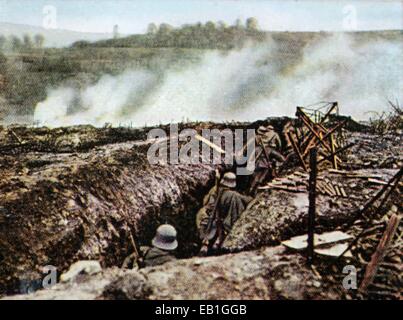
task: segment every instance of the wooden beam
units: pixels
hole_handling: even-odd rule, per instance
[[[335,126],[329,130],[327,132],[323,138],[323,140],[325,140],[334,132],[342,127],[346,122],[346,121],[347,120],[339,122],[336,126]],[[315,146],[315,147],[319,145],[319,142],[317,141],[314,146]],[[304,153],[304,157],[305,157],[305,153],[309,152],[308,151],[307,149]]]
[[[307,252],[308,256],[308,264],[312,265],[314,258],[314,236],[315,226],[316,204],[316,190],[317,168],[317,149],[312,147],[310,154],[310,166],[309,189],[309,199],[308,222],[308,248]]]
[[[308,170],[303,157],[302,156],[300,151],[294,139],[290,133],[291,132],[287,132],[287,134],[294,150],[294,151],[297,155],[305,171],[308,172]]]
[[[198,140],[207,145],[211,148],[222,154],[226,152],[219,146],[213,143],[209,140],[203,137],[196,133],[194,137]]]
[[[321,123],[324,123],[327,119],[328,117],[338,105],[338,102],[333,102],[332,106],[331,107],[324,116],[321,121]]]
[[[335,156],[336,148],[333,134],[330,135],[331,151],[332,152],[331,156],[333,168],[337,170],[338,169],[338,165],[336,155]]]
[[[326,142],[322,140],[319,134],[318,134],[313,126],[314,124],[309,117],[300,109],[302,108],[297,107],[297,115],[298,115],[305,125],[310,131],[328,151],[331,152],[331,148]]]
[[[363,293],[367,291],[368,287],[373,281],[377,272],[380,263],[381,263],[385,256],[388,248],[391,244],[394,236],[396,232],[398,226],[400,222],[400,218],[395,214],[391,216],[385,231],[380,241],[374,254],[372,255],[370,263],[367,265],[363,280],[360,286],[359,291]]]
[[[329,160],[331,160],[333,156],[335,156],[340,153],[351,147],[355,145],[355,143],[352,143],[348,144],[348,145],[337,150],[333,153],[332,153],[328,156],[318,161],[318,165],[319,164],[324,161]]]

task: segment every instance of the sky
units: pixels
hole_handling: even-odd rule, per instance
[[[339,1],[333,0],[324,1],[292,0],[182,0],[81,0],[0,0],[0,22],[24,24],[85,32],[108,33],[112,31],[114,25],[118,24],[120,33],[125,34],[141,33],[145,32],[150,21],[158,24],[164,22],[176,26],[191,23],[211,21],[223,21],[232,25],[237,18],[244,20],[249,17],[257,17],[261,29],[271,31],[306,31],[377,30],[402,29],[403,19],[402,2],[393,0],[388,1],[362,0]]]

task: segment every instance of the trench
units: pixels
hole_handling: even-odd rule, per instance
[[[76,261],[92,259],[99,260],[104,268],[121,266],[124,259],[133,252],[130,235],[134,236],[139,246],[149,245],[157,227],[163,223],[169,223],[177,227],[179,246],[176,253],[178,258],[189,258],[198,253],[200,245],[195,223],[195,217],[204,196],[214,184],[215,169],[230,170],[234,168],[209,165],[150,166],[145,158],[146,145],[126,141],[112,142],[106,139],[108,143],[80,151],[72,149],[68,153],[40,152],[28,152],[2,158],[10,168],[17,162],[17,169],[9,177],[0,165],[0,173],[6,180],[0,182],[0,294],[22,293],[20,288],[25,284],[35,285],[41,274],[40,267],[46,265],[56,265],[60,274]],[[257,194],[255,203],[240,216],[224,246],[224,252],[235,252],[248,251],[267,246],[276,246],[283,240],[305,232],[306,209],[299,193],[294,196],[280,191],[266,191]],[[320,231],[332,230],[347,220],[348,214],[361,205],[361,201],[336,201],[319,195],[319,219]],[[377,189],[358,180],[350,180],[352,189],[346,189],[355,199],[368,197]],[[244,192],[248,186],[248,177],[239,177],[239,191]],[[386,182],[394,172],[388,169],[381,171],[367,172],[380,174]],[[285,120],[272,122],[284,143],[284,138],[281,134]],[[256,128],[269,122],[256,122],[247,126]],[[342,178],[335,176],[328,176],[335,181]],[[243,123],[234,128],[245,127]],[[290,166],[289,172],[296,170]]]
[[[37,144],[34,136],[27,136],[35,145],[32,152],[29,148],[17,154],[8,155],[5,159],[11,165],[4,172],[5,181],[0,186],[0,258],[0,293],[15,293],[26,278],[34,279],[42,274],[41,267],[48,265],[54,265],[60,274],[68,269],[71,264],[78,260],[98,259],[103,267],[121,266],[125,258],[133,252],[130,234],[134,237],[138,246],[149,245],[159,225],[165,223],[173,224],[178,232],[179,246],[176,253],[178,258],[188,258],[198,254],[200,247],[200,241],[196,226],[196,214],[202,205],[202,199],[214,184],[215,169],[229,171],[231,167],[207,164],[187,165],[150,165],[146,159],[147,145],[134,143],[143,132],[125,132],[128,141],[117,140],[115,132],[95,131],[91,129],[91,140],[76,147],[63,143],[63,152],[57,152],[57,145]],[[275,120],[221,125],[196,123],[190,125],[197,129],[208,126],[220,128],[256,128],[260,125],[272,124],[280,134],[288,118],[280,118]],[[248,179],[239,178],[239,191],[244,191],[248,184]],[[13,166],[16,162],[24,174],[18,174]],[[18,135],[28,134],[29,130],[22,128]],[[41,136],[52,134],[41,129]],[[101,134],[103,143],[95,143]],[[74,134],[82,134],[80,127]],[[63,137],[64,131],[57,130]]]

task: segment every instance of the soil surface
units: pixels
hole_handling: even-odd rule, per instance
[[[259,192],[239,219],[225,241],[222,255],[214,257],[194,257],[200,246],[194,222],[203,197],[214,183],[215,169],[224,170],[224,165],[199,164],[195,165],[150,165],[146,156],[150,144],[146,142],[146,129],[113,128],[99,129],[87,126],[57,129],[16,127],[0,128],[0,294],[21,293],[21,282],[41,279],[43,266],[56,265],[59,276],[78,260],[98,260],[104,270],[94,275],[80,275],[69,283],[60,283],[48,290],[40,290],[34,293],[6,297],[14,299],[323,299],[400,298],[402,259],[401,224],[391,248],[387,253],[369,291],[365,293],[342,288],[343,269],[348,263],[356,266],[360,281],[391,216],[395,214],[401,216],[401,184],[396,188],[382,208],[375,210],[378,202],[359,217],[355,215],[384,185],[402,166],[403,154],[401,146],[402,134],[396,133],[381,136],[369,134],[361,126],[359,132],[346,132],[349,141],[356,144],[345,156],[341,170],[348,170],[354,177],[325,169],[320,171],[319,181],[331,182],[345,189],[346,196],[330,196],[320,192],[317,199],[317,232],[340,230],[354,236],[366,232],[352,248],[352,258],[342,258],[339,262],[331,258],[318,257],[313,267],[308,267],[303,253],[290,251],[281,245],[281,241],[307,233],[308,192],[304,190],[296,192],[268,188]],[[167,222],[173,224],[178,230],[179,243],[178,260],[159,267],[136,270],[121,269],[122,262],[133,250],[131,235],[139,245],[148,245],[158,225]],[[221,124],[203,123],[181,124],[199,131],[203,128],[256,128],[261,124],[272,123],[279,133],[289,119],[279,118],[247,124],[239,123]],[[297,174],[306,190],[307,175],[293,163],[280,177],[286,179]]]

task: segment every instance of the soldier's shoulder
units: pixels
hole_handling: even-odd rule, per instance
[[[233,197],[236,196],[241,195],[238,191],[231,189],[225,189],[223,192],[222,196],[225,198],[229,197]]]

